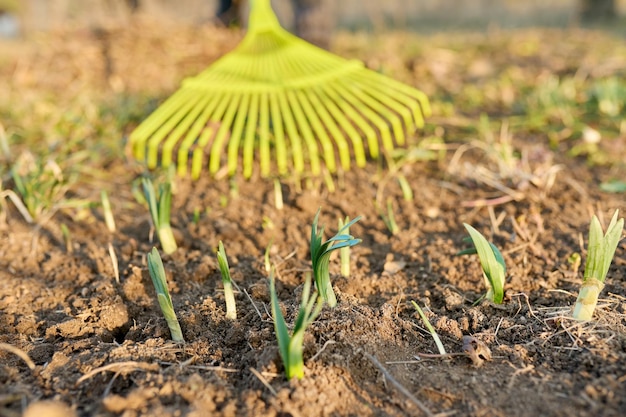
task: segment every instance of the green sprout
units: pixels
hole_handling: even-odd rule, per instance
[[[395,218],[392,201],[390,197],[387,201],[387,213],[385,214],[380,206],[378,208],[379,213],[384,223],[389,231],[392,235],[396,235],[400,230]]]
[[[177,246],[170,223],[171,204],[172,194],[170,181],[166,182],[159,187],[159,195],[156,194],[154,186],[151,180],[143,177],[142,182],[144,191],[149,208],[153,223],[162,246],[163,250],[166,254],[171,254],[177,250]]]
[[[217,257],[220,271],[224,288],[226,307],[226,316],[228,319],[235,320],[237,319],[236,305],[234,296],[232,279],[230,274],[228,261],[222,241],[220,241],[218,246]]]
[[[16,204],[16,206],[25,219],[29,223],[51,217],[58,209],[84,207],[91,203],[86,200],[69,199],[65,197],[71,185],[76,179],[75,175],[64,175],[61,167],[51,159],[45,162],[25,153],[22,158],[12,166],[10,170],[17,194],[21,197],[23,204]],[[6,193],[15,204],[15,195]],[[27,215],[22,211],[25,207]]]
[[[505,276],[506,274],[506,266],[502,255],[496,246],[486,240],[484,236],[470,225],[464,223],[465,228],[469,232],[471,240],[475,246],[472,248],[461,251],[456,255],[474,254],[478,254],[483,273],[484,280],[488,290],[484,297],[488,300],[498,304],[503,302]]]
[[[444,346],[443,345],[439,336],[433,327],[421,308],[415,301],[411,301],[414,307],[417,311],[427,328],[436,344],[440,355],[445,355],[447,354]]]
[[[60,226],[61,231],[63,238],[63,239],[67,253],[72,253],[73,251],[73,245],[70,231],[65,223],[62,223]]]
[[[165,272],[161,258],[157,249],[153,248],[151,252],[147,255],[149,273],[156,291],[159,304],[162,312],[165,318],[171,333],[172,341],[184,343],[184,340],[181,329],[174,310],[171,298],[169,292]]]
[[[316,292],[311,294],[311,275],[307,273],[303,290],[301,302],[291,336],[285,320],[280,308],[275,286],[274,271],[270,271],[270,285],[271,307],[272,316],[280,354],[283,362],[287,379],[295,377],[299,379],[304,377],[303,347],[305,330],[317,317],[321,311],[324,301],[320,295]]]
[[[348,277],[350,274],[350,246],[346,246],[340,249],[341,274],[344,277]],[[340,230],[349,222],[349,218],[350,217],[346,216],[345,220],[340,218],[338,222],[338,226]],[[345,228],[344,231],[345,234],[349,235],[349,228]]]
[[[412,202],[414,199],[414,195],[411,187],[407,179],[404,175],[400,174],[397,175],[397,180],[399,184],[402,191],[403,197],[405,201]]]
[[[616,210],[608,227],[607,231],[604,235],[598,218],[594,215],[590,223],[588,251],[584,274],[583,283],[580,289],[573,311],[573,318],[579,320],[591,320],[598,300],[599,295],[604,286],[604,282],[622,233],[624,225],[624,218],[618,219],[619,210]]]
[[[279,180],[275,178],[274,183],[274,190],[275,206],[277,210],[282,210],[284,206],[284,202],[282,190],[282,186]]]
[[[116,226],[109,198],[107,193],[104,189],[101,192],[101,202],[103,210],[105,222],[109,232],[114,233],[116,229]]]
[[[324,228],[318,229],[318,220],[320,211],[319,208],[312,225],[310,248],[313,271],[316,287],[323,299],[332,308],[336,306],[337,302],[330,280],[329,267],[330,256],[333,251],[341,248],[354,246],[360,243],[362,239],[355,239],[346,232],[350,227],[360,219],[360,216],[346,223],[339,230],[335,236],[323,243],[322,242]]]

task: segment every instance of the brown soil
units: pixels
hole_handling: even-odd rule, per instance
[[[172,256],[163,256],[173,300],[187,344],[175,345],[158,307],[146,265],[146,254],[152,247],[148,211],[132,198],[131,184],[140,172],[136,164],[120,157],[107,167],[111,197],[118,228],[114,235],[106,231],[99,209],[86,219],[73,219],[70,211],[61,211],[42,226],[26,225],[12,208],[0,229],[0,341],[25,352],[36,365],[32,371],[18,355],[0,349],[0,416],[19,416],[29,404],[45,399],[41,417],[63,402],[74,410],[60,410],[61,415],[100,416],[398,416],[431,414],[486,416],[613,416],[626,415],[626,246],[620,243],[593,323],[579,323],[567,318],[580,284],[582,267],[573,270],[567,258],[576,251],[584,255],[590,215],[597,213],[605,225],[616,207],[626,211],[626,196],[600,193],[597,183],[609,173],[543,147],[529,138],[514,143],[517,150],[539,149],[552,166],[562,165],[551,188],[526,187],[520,200],[494,206],[471,207],[466,203],[501,196],[450,167],[455,145],[441,161],[406,165],[402,171],[415,191],[414,201],[405,201],[396,181],[373,161],[365,169],[348,172],[335,179],[337,190],[331,193],[321,179],[302,184],[283,180],[284,209],[275,208],[273,183],[258,178],[232,183],[204,177],[196,182],[178,179],[172,218],[180,248]],[[339,304],[335,309],[325,308],[305,337],[306,378],[288,381],[284,378],[269,309],[268,282],[263,260],[266,247],[271,244],[271,260],[276,264],[278,292],[289,324],[294,320],[304,274],[310,267],[308,241],[312,219],[321,206],[321,223],[334,233],[338,218],[364,216],[350,231],[363,242],[352,250],[352,271],[349,278],[340,277],[337,258],[330,265]],[[465,247],[463,222],[471,223],[503,251],[508,271],[504,305],[472,304],[486,291],[476,257],[454,255]],[[471,335],[491,349],[493,359],[476,368],[467,356],[415,359],[415,354],[436,352],[435,344],[409,301],[413,300],[426,307],[426,313],[449,352],[461,352],[463,335]],[[227,320],[215,250],[220,240],[224,241],[234,279],[242,291],[236,294],[238,320]],[[376,202],[390,198],[401,230],[392,236],[381,219]],[[110,241],[117,252],[120,274],[117,282],[107,248]],[[480,151],[464,153],[459,164],[483,162]],[[72,234],[69,248],[64,242],[60,224],[66,224]],[[203,213],[196,224],[193,220],[196,207]]]

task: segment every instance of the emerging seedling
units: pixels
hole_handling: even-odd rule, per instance
[[[351,247],[359,244],[362,240],[354,238],[345,232],[360,219],[360,216],[348,222],[339,230],[335,236],[323,243],[322,242],[324,228],[318,229],[318,221],[320,210],[318,210],[313,222],[311,234],[310,248],[313,271],[316,287],[324,301],[328,303],[331,308],[336,306],[337,302],[330,280],[329,267],[329,262],[332,251],[346,247]]]
[[[386,210],[386,214],[380,205],[378,208],[379,213],[384,223],[389,231],[392,235],[396,235],[400,230],[395,218],[392,201],[389,197],[387,200]]]
[[[109,232],[114,233],[116,229],[116,226],[109,198],[107,193],[104,189],[101,192],[101,202],[103,210],[104,217],[107,228]]]
[[[151,252],[147,255],[149,272],[156,291],[159,304],[162,312],[165,318],[171,333],[172,339],[176,342],[184,343],[184,340],[180,326],[175,313],[170,295],[168,290],[165,272],[161,258],[156,248],[153,248]]]
[[[237,319],[237,314],[232,281],[229,269],[227,258],[222,241],[220,241],[218,246],[217,257],[222,279],[224,290],[226,306],[226,316],[228,319],[235,320]]]
[[[295,377],[299,379],[303,378],[304,374],[303,349],[304,336],[306,328],[315,320],[321,311],[324,302],[321,296],[316,292],[311,295],[311,278],[310,274],[306,274],[306,278],[302,294],[301,302],[296,320],[293,328],[293,332],[290,337],[286,322],[280,308],[278,298],[276,293],[273,269],[270,273],[270,286],[271,308],[275,331],[279,347],[279,351],[283,362],[287,379]]]
[[[347,246],[340,249],[341,273],[342,277],[348,277],[350,274],[350,246]],[[347,215],[345,219],[339,219],[338,226],[340,230],[349,222],[349,218]],[[349,235],[349,228],[346,228],[344,231],[345,234]]]
[[[274,188],[275,206],[277,210],[282,210],[284,205],[283,195],[282,190],[282,186],[279,180],[275,178],[274,183]]]
[[[436,344],[440,355],[446,355],[446,351],[437,333],[426,316],[423,311],[420,307],[415,301],[411,301],[414,307],[417,311],[427,328]]]
[[[469,232],[471,240],[475,247],[458,252],[458,255],[471,254],[478,254],[483,273],[484,280],[488,290],[484,297],[488,300],[498,304],[503,302],[505,276],[506,274],[506,266],[502,255],[496,246],[486,240],[484,236],[470,225],[464,223],[465,228]]]
[[[584,274],[583,282],[573,311],[573,318],[579,320],[591,320],[598,300],[599,295],[604,286],[604,282],[622,233],[624,225],[624,218],[618,219],[619,210],[616,210],[608,227],[605,235],[604,235],[598,218],[594,215],[590,224],[588,251]]]
[[[170,223],[171,203],[172,196],[171,185],[169,181],[163,184],[159,188],[158,198],[155,189],[151,180],[143,177],[142,182],[145,196],[148,203],[152,220],[163,249],[166,254],[170,254],[176,251],[177,246]]]
[[[73,251],[73,246],[71,234],[66,224],[62,223],[60,226],[63,239],[67,253],[72,253]]]

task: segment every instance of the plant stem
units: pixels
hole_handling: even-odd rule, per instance
[[[593,314],[598,301],[599,295],[604,286],[603,282],[594,278],[588,278],[581,286],[573,311],[573,318],[575,319],[587,321],[592,319]]]

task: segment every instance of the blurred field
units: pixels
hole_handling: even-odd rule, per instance
[[[474,0],[470,2],[461,2],[454,0],[391,0],[382,2],[370,0],[346,0],[331,3],[339,28],[387,30],[392,29],[408,29],[427,31],[437,31],[462,28],[484,29],[490,25],[508,28],[535,26],[554,26],[563,27],[577,24],[581,0],[531,0],[522,2],[511,0]],[[28,30],[47,30],[72,25],[91,26],[113,21],[127,21],[129,13],[123,0],[21,0],[21,14],[24,27]],[[215,0],[142,0],[142,14],[158,20],[183,23],[204,23],[212,19],[217,8]],[[291,3],[287,0],[274,0],[273,4],[286,27],[292,27]],[[617,10],[622,17],[626,14],[626,0],[616,0]]]

